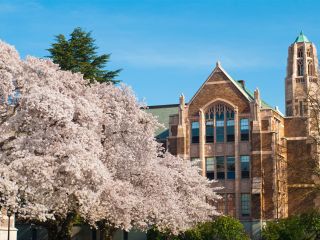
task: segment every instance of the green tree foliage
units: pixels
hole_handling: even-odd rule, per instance
[[[237,220],[231,217],[226,216],[222,216],[211,222],[207,222],[205,223],[199,224],[195,227],[177,236],[170,235],[169,233],[162,233],[156,230],[157,229],[152,229],[148,231],[147,238],[149,240],[248,240],[249,238],[245,233],[243,225]]]
[[[56,63],[60,65],[61,69],[65,70],[69,70],[73,72],[81,72],[84,76],[91,83],[95,80],[99,82],[110,82],[115,83],[120,82],[115,79],[118,75],[121,69],[113,71],[105,70],[106,65],[110,59],[110,54],[97,55],[97,50],[98,48],[95,44],[95,40],[91,36],[91,32],[86,32],[79,27],[74,29],[67,41],[66,37],[62,34],[60,34],[55,37],[55,41],[48,50],[50,54],[49,57]]]
[[[273,221],[268,222],[263,230],[262,235],[264,240],[313,240],[320,239],[320,213],[317,211],[314,211],[306,213],[300,215],[294,216],[284,219]]]

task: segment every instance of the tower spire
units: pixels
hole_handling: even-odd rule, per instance
[[[310,42],[308,38],[304,35],[302,30],[301,30],[299,35],[297,37],[295,41],[295,43],[306,42],[310,43],[308,42]]]

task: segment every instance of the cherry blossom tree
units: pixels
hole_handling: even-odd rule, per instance
[[[70,239],[70,231],[75,217],[79,216],[90,225],[104,229],[106,234],[111,239],[113,229],[119,228],[129,230],[133,227],[145,230],[152,226],[175,233],[185,230],[197,223],[205,221],[218,214],[211,203],[220,197],[215,192],[214,184],[198,174],[198,169],[186,161],[163,152],[160,146],[154,139],[154,132],[159,124],[155,118],[141,109],[142,104],[138,102],[130,88],[123,86],[117,87],[111,84],[92,83],[88,86],[82,75],[60,70],[58,66],[48,60],[29,57],[22,61],[15,49],[7,44],[0,41],[0,87],[1,105],[0,134],[0,198],[2,206],[15,212],[19,218],[38,223],[47,227],[50,239]]]

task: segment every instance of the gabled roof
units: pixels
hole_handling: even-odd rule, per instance
[[[254,99],[254,94],[249,90],[245,87],[244,87],[237,81],[232,78],[222,67],[219,61],[218,61],[215,68],[204,83],[202,85],[193,97],[188,104],[189,106],[201,90],[209,80],[212,76],[214,74],[218,71],[220,71],[225,74],[228,79],[229,79],[231,83],[233,83],[236,88],[241,92],[246,99],[250,102]],[[273,109],[272,107],[263,100],[261,98],[261,103],[263,108],[269,109]]]
[[[306,36],[304,35],[302,31],[301,31],[297,38],[296,37],[295,43],[304,42],[310,42]]]
[[[188,104],[190,105],[192,102],[196,97],[205,85],[209,80],[216,72],[220,70],[220,71],[224,73],[227,77],[235,86],[244,96],[247,100],[251,101],[252,99],[250,95],[239,85],[237,81],[233,80],[231,76],[223,69],[219,61],[218,61],[215,68],[211,73],[207,79],[202,85],[193,97]]]

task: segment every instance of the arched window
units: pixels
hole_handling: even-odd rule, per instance
[[[234,111],[229,107],[223,104],[217,104],[211,107],[210,107],[206,113],[206,142],[214,142],[214,135],[215,137],[215,141],[218,142],[225,142],[225,140],[228,142],[234,142]]]
[[[311,48],[308,48],[307,51],[307,57],[311,57]]]
[[[297,75],[299,76],[303,76],[304,75],[304,71],[303,60],[298,60],[297,63]]]
[[[301,46],[298,50],[298,54],[297,54],[299,58],[303,58],[303,49]]]
[[[311,76],[313,76],[314,72],[313,69],[313,65],[312,60],[308,60],[308,74]]]

